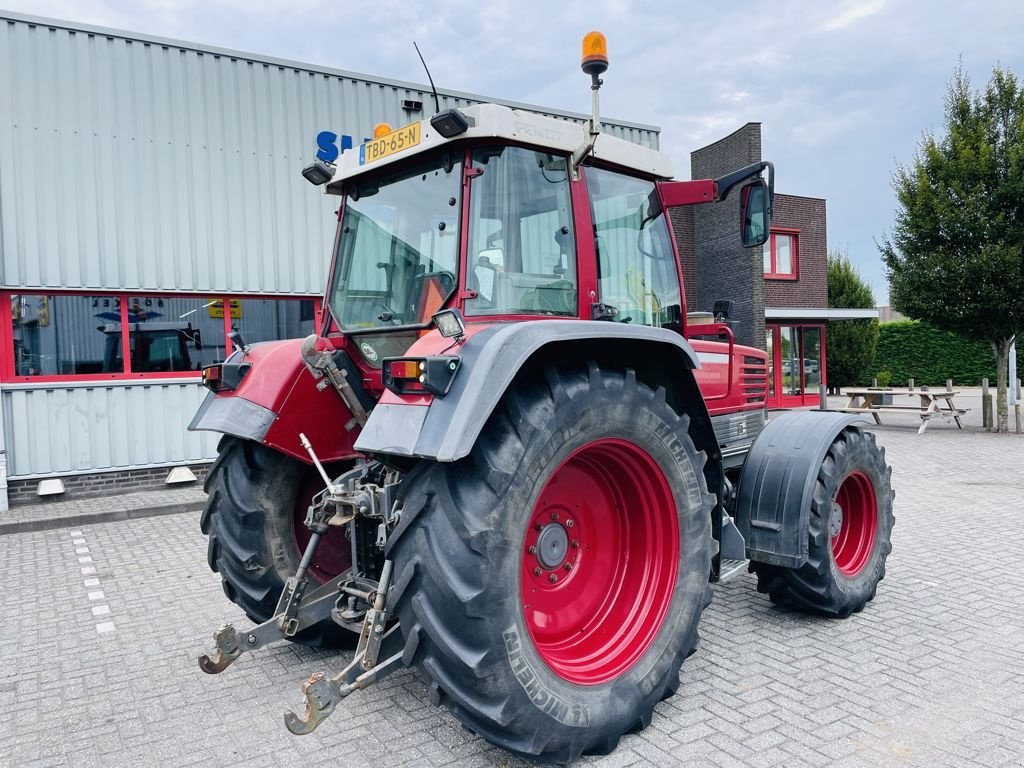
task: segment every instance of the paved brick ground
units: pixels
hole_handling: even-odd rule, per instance
[[[1024,574],[1015,555],[1024,549],[1024,438],[994,436],[937,422],[919,437],[912,419],[899,418],[877,430],[894,466],[897,524],[888,572],[875,601],[862,613],[844,621],[820,620],[776,608],[754,590],[752,577],[745,575],[719,587],[704,617],[702,649],[684,665],[680,693],[659,706],[650,729],[626,738],[611,757],[583,760],[584,765],[835,766],[1023,766],[1024,755]],[[343,658],[292,646],[266,649],[213,678],[201,674],[194,661],[222,620],[245,621],[221,593],[218,577],[208,571],[195,513],[0,536],[0,582],[4,587],[5,631],[0,634],[0,766],[92,766],[525,765],[464,731],[449,715],[428,705],[426,688],[414,672],[405,672],[345,701],[327,723],[309,737],[293,738],[282,728],[281,711],[300,705],[299,682],[316,669],[335,669]]]

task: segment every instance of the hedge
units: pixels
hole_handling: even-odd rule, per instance
[[[965,338],[949,332],[939,330],[919,321],[898,321],[881,324],[878,344],[874,360],[868,369],[866,384],[870,384],[872,378],[885,379],[879,374],[886,371],[890,374],[889,386],[904,386],[911,377],[916,385],[941,386],[949,379],[959,386],[978,386],[986,376],[994,385],[996,378],[996,360],[990,344],[983,341]]]

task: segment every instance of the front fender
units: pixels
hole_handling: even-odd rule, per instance
[[[475,332],[457,347],[445,353],[460,355],[462,363],[448,393],[424,403],[383,400],[375,407],[354,446],[360,452],[432,459],[441,462],[454,462],[469,454],[488,418],[521,368],[541,349],[550,345],[581,342],[642,344],[656,344],[663,351],[665,368],[698,368],[700,364],[694,351],[683,337],[665,329],[606,322],[567,320],[536,320],[494,325]],[[631,363],[627,354],[621,362],[627,366]],[[417,344],[407,353],[415,356]]]
[[[859,428],[856,423],[865,419],[861,416],[825,411],[793,411],[774,418],[756,439],[744,463],[738,485],[735,523],[746,542],[746,554],[749,559],[789,568],[798,568],[806,562],[808,555],[808,525],[813,491],[821,464],[831,444],[844,429]]]

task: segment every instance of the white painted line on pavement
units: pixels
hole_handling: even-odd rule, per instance
[[[100,579],[95,576],[97,571],[95,565],[86,565],[94,562],[88,544],[81,531],[71,531],[70,533],[83,577],[92,577],[83,579],[83,585],[87,590],[87,598],[90,603],[105,600],[105,592],[101,589],[93,589],[101,585]],[[95,624],[97,634],[112,634],[115,630],[114,621],[103,621]],[[95,605],[91,608],[93,617],[102,617],[111,615],[111,610],[108,604]]]

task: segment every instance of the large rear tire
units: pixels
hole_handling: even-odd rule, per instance
[[[688,419],[665,403],[665,392],[638,383],[633,373],[590,368],[551,367],[520,375],[489,420],[468,458],[453,464],[423,463],[404,481],[402,522],[388,543],[396,574],[388,604],[398,616],[406,644],[405,663],[418,665],[428,678],[435,698],[470,729],[505,749],[551,761],[568,762],[584,752],[609,753],[624,733],[647,727],[655,705],[678,688],[680,663],[697,648],[699,617],[710,598],[711,514],[714,498],[708,493],[702,470],[705,460],[688,435]]]
[[[202,532],[208,535],[208,562],[211,569],[221,575],[223,588],[227,597],[241,607],[252,621],[260,624],[272,616],[286,580],[294,574],[309,534],[301,522],[314,493],[322,489],[323,484],[314,469],[260,444],[226,435],[220,442],[218,458],[211,468],[204,486],[208,499],[200,521]],[[351,563],[350,548],[341,530],[332,530],[321,542],[311,572],[314,579],[321,582],[348,569]],[[355,635],[328,619],[297,634],[292,640],[306,645],[329,647],[351,644]]]
[[[876,594],[878,583],[884,578],[886,558],[891,551],[891,533],[894,522],[892,503],[894,496],[890,483],[891,469],[885,461],[885,450],[876,444],[874,433],[848,427],[832,443],[818,471],[809,518],[808,560],[802,567],[793,569],[753,562],[750,569],[757,574],[759,592],[768,594],[772,602],[827,616],[844,617],[861,610]]]

